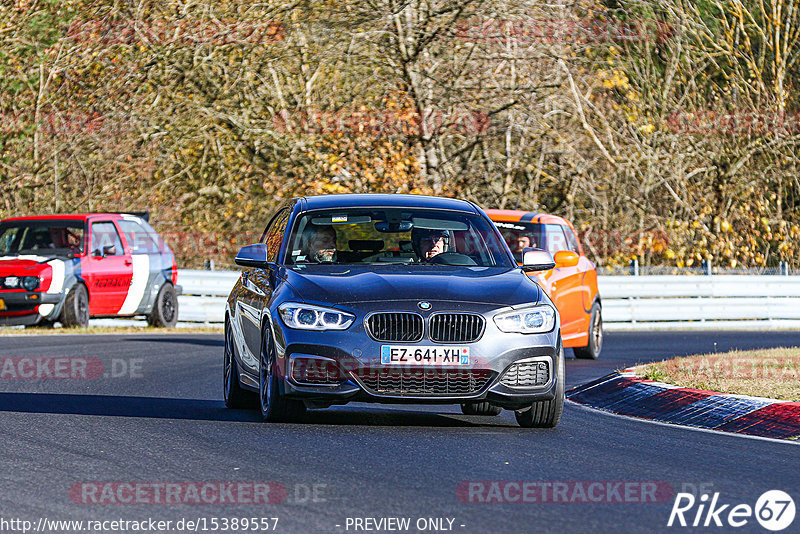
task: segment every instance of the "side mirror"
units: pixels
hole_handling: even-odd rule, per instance
[[[522,268],[524,272],[546,271],[555,267],[555,261],[550,253],[544,250],[527,247],[523,249],[523,263]]]
[[[578,254],[572,251],[567,251],[559,251],[555,253],[554,258],[557,267],[572,267],[577,265],[579,261],[579,257]]]
[[[267,258],[268,252],[268,248],[266,244],[255,244],[251,245],[247,245],[240,249],[235,258],[235,264],[246,267],[265,267],[268,262]]]
[[[115,245],[108,245],[104,247],[103,246],[102,253],[103,256],[116,255],[117,253]]]

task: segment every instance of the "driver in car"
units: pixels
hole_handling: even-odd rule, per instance
[[[303,243],[302,247],[306,252],[306,257],[308,261],[319,263],[331,263],[336,262],[336,255],[337,239],[336,232],[333,226],[329,225],[325,226],[318,226],[310,225],[304,230],[302,239]]]
[[[448,246],[450,237],[447,231],[443,230],[429,229],[421,229],[413,228],[411,235],[411,239],[416,253],[421,262],[428,262],[437,255],[448,251]]]

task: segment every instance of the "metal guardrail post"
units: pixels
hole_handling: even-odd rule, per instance
[[[780,267],[779,271],[781,276],[788,276],[789,274],[788,262],[782,261],[781,261],[779,265]]]
[[[705,275],[712,275],[712,262],[709,260],[702,260],[702,268]]]
[[[630,274],[633,276],[639,276],[639,266],[638,259],[634,259],[630,261]]]

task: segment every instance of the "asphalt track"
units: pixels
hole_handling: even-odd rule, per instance
[[[14,379],[6,367],[0,380],[0,520],[19,519],[78,520],[207,519],[242,517],[279,517],[275,532],[320,533],[355,532],[353,518],[408,517],[413,525],[418,518],[453,518],[452,532],[477,533],[693,531],[689,528],[666,528],[673,498],[655,502],[574,502],[492,503],[462,502],[456,492],[460,484],[470,481],[586,482],[660,482],[675,491],[699,487],[719,494],[721,503],[754,505],[760,494],[771,489],[785,490],[800,504],[800,445],[714,433],[612,416],[568,402],[560,426],[551,430],[522,430],[507,411],[497,417],[463,417],[457,407],[372,405],[358,404],[316,412],[304,424],[263,424],[255,411],[228,411],[221,398],[222,335],[166,335],[144,334],[126,335],[0,337],[0,358],[18,366],[21,357],[96,357],[89,369],[115,375],[88,379]],[[673,332],[665,333],[610,333],[599,361],[576,361],[568,351],[567,380],[570,388],[631,364],[682,354],[728,349],[800,345],[800,332]],[[70,496],[70,487],[87,482],[206,482],[276,482],[287,489],[287,498],[279,504],[89,504]],[[764,532],[753,518],[736,532]],[[729,527],[698,529],[717,532],[733,530]],[[798,517],[786,533],[799,531]],[[316,485],[316,502],[308,493]]]

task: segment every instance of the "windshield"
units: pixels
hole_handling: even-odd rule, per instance
[[[84,222],[80,221],[56,220],[51,221],[43,220],[0,223],[0,256],[30,254],[49,256],[56,256],[60,255],[69,256],[82,254],[84,250],[85,238]]]
[[[324,264],[405,264],[422,265],[493,266],[512,267],[505,248],[488,221],[476,215],[438,210],[410,209],[386,209],[317,210],[298,216],[290,237],[286,265]]]
[[[570,250],[578,252],[577,244],[571,229],[562,225],[519,222],[494,222],[518,262],[522,262],[522,252],[524,248],[531,247],[546,250],[552,254],[562,250]]]

